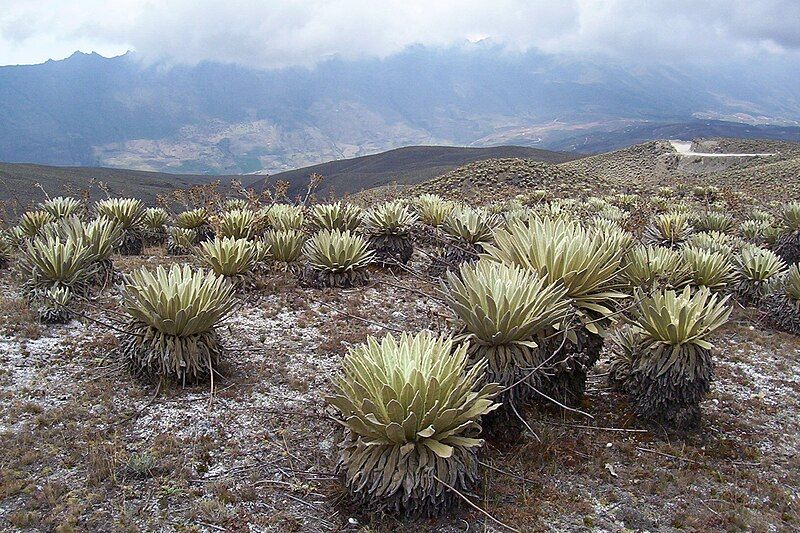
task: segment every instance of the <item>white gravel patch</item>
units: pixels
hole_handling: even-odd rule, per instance
[[[679,155],[686,156],[713,157],[719,158],[732,157],[738,158],[751,157],[768,157],[778,155],[775,153],[724,153],[696,152],[691,150],[692,141],[670,140],[670,143]]]

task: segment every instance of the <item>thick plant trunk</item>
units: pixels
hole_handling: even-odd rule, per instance
[[[776,254],[782,258],[789,265],[797,263],[800,263],[800,231],[797,231],[786,235],[779,240],[775,249]]]
[[[399,453],[400,445],[366,446],[360,438],[354,438],[345,431],[345,442],[341,445],[337,469],[352,497],[370,510],[409,517],[429,516],[434,517],[453,510],[460,504],[460,498],[433,476],[438,478],[462,493],[470,493],[479,483],[477,449],[454,445],[452,457],[444,458],[438,456],[419,445],[406,454]]]
[[[163,227],[159,229],[148,229],[144,231],[144,240],[146,245],[151,246],[164,246],[167,236],[166,231]]]
[[[224,352],[216,332],[212,330],[185,337],[181,337],[165,334],[141,322],[132,321],[126,329],[132,333],[121,339],[120,350],[127,361],[132,373],[160,379],[165,378],[172,379],[183,384],[202,382],[209,378],[221,360]]]
[[[194,228],[197,234],[197,240],[195,244],[208,241],[214,239],[215,235],[214,231],[210,224],[206,223],[196,228]]]
[[[341,288],[351,288],[366,285],[369,280],[369,272],[365,269],[353,270],[342,272],[326,272],[315,269],[308,264],[298,270],[298,281],[305,286],[319,289],[332,287]]]
[[[369,245],[375,252],[376,263],[382,267],[390,267],[397,264],[407,264],[410,260],[413,254],[413,245],[410,237],[398,235],[371,235],[368,240]]]
[[[710,351],[702,350],[696,362],[695,376],[692,380],[685,371],[683,365],[676,363],[661,375],[656,374],[640,367],[635,369],[631,376],[631,391],[633,396],[635,413],[638,417],[658,422],[675,429],[687,429],[698,426],[700,419],[699,405],[709,391],[713,376],[713,363]]]
[[[483,252],[483,248],[479,245],[473,245],[461,242],[451,245],[447,245],[438,256],[432,262],[428,270],[428,274],[434,277],[440,277],[449,271],[458,271],[461,265],[465,263],[478,261],[479,254]]]
[[[791,299],[782,293],[775,293],[763,299],[762,303],[762,307],[766,312],[766,317],[769,324],[776,329],[797,335],[800,335],[800,302]]]
[[[567,406],[576,407],[581,404],[585,393],[587,376],[598,360],[603,347],[604,339],[598,335],[582,330],[578,332],[578,344],[567,341],[561,351],[544,370],[540,391],[550,397]],[[555,351],[561,343],[559,338],[549,344],[549,353]],[[545,402],[551,401],[538,394],[540,401]]]
[[[125,256],[132,256],[141,255],[144,244],[142,234],[138,229],[128,229],[123,232],[123,236],[121,241],[117,248],[118,253]]]

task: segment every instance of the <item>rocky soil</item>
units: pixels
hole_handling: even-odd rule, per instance
[[[339,427],[323,398],[348,346],[388,331],[446,330],[448,314],[430,281],[413,273],[374,272],[369,286],[350,290],[301,289],[289,274],[268,274],[257,291],[240,296],[240,306],[219,331],[229,353],[215,383],[186,388],[145,382],[131,376],[116,350],[122,324],[114,288],[81,306],[81,317],[64,326],[39,326],[28,315],[7,270],[0,280],[0,530],[41,531],[441,531],[508,531],[500,522],[520,531],[788,531],[800,528],[800,343],[796,337],[766,329],[752,310],[741,310],[716,337],[716,384],[703,407],[703,428],[689,434],[677,435],[642,425],[631,415],[624,397],[607,388],[605,359],[592,372],[582,416],[551,405],[535,406],[523,414],[534,432],[518,442],[489,441],[482,456],[483,482],[470,499],[493,518],[467,505],[452,516],[407,522],[370,514],[351,505],[334,470]],[[168,261],[156,250],[140,258],[114,259],[121,270]],[[421,270],[425,258],[417,254],[413,270]]]

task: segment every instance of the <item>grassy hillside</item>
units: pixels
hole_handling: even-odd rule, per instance
[[[707,138],[693,140],[693,149],[715,153],[777,153],[770,157],[741,157],[719,158],[679,155],[667,141],[653,141],[606,153],[596,155],[565,163],[560,166],[591,178],[636,191],[645,191],[661,185],[673,185],[677,178],[689,184],[711,184],[741,191],[759,198],[784,201],[788,198],[797,198],[799,188],[800,144],[794,142],[753,139]]]
[[[711,181],[718,186],[742,191],[757,197],[778,202],[800,199],[800,157],[797,157],[742,169],[735,169],[715,175]]]
[[[407,191],[412,194],[433,193],[454,199],[464,199],[482,203],[491,198],[501,198],[531,189],[541,189],[581,188],[588,185],[590,179],[584,174],[552,164],[525,159],[506,158],[478,161],[462,166],[436,178],[412,187]]]
[[[647,181],[658,174],[661,157],[667,154],[674,154],[674,150],[668,141],[651,141],[611,152],[604,153],[569,162],[560,166],[564,169],[575,172],[580,175],[589,176],[596,180],[605,180],[635,189],[639,188],[643,182]]]
[[[697,151],[705,151],[717,153],[776,153],[783,158],[800,157],[800,142],[796,142],[768,139],[730,138],[724,138],[714,137],[712,138],[698,138],[693,141],[693,149]]]
[[[583,131],[576,135],[564,135],[561,139],[552,140],[547,143],[547,148],[554,150],[575,151],[585,153],[602,153],[657,139],[732,138],[749,143],[764,143],[767,138],[779,143],[787,141],[800,141],[800,127],[792,126],[788,127],[768,125],[757,125],[719,120],[695,120],[688,122],[662,123],[634,123],[621,128],[613,129],[609,128]],[[517,139],[510,137],[507,142],[515,144],[526,144],[523,139]]]
[[[652,141],[605,153],[578,158],[573,154],[516,146],[477,148],[437,146],[413,146],[358,158],[338,160],[268,176],[223,176],[176,174],[106,168],[76,167],[53,167],[40,165],[0,163],[0,199],[17,201],[23,206],[43,200],[43,193],[33,185],[39,182],[51,196],[64,193],[76,194],[88,188],[94,198],[104,196],[100,182],[114,195],[138,197],[152,204],[157,195],[219,179],[227,183],[234,177],[259,191],[280,181],[290,182],[290,195],[303,194],[310,175],[319,174],[325,177],[317,192],[318,196],[339,195],[380,188],[395,182],[419,192],[439,192],[446,195],[480,194],[485,191],[543,188],[568,189],[573,192],[606,190],[645,192],[680,176],[689,183],[708,182],[780,199],[797,196],[800,144],[784,141],[717,138],[695,139],[697,149],[714,152],[777,152],[778,156],[767,158],[704,158],[680,156],[668,141]]]
[[[93,196],[106,196],[101,189],[101,182],[114,196],[135,196],[149,204],[153,204],[157,195],[169,193],[173,190],[211,182],[218,179],[228,183],[234,176],[220,176],[175,174],[96,167],[58,167],[30,164],[0,163],[0,200],[15,201],[23,206],[41,201],[44,195],[34,184],[39,183],[52,196],[63,194],[79,195],[82,190],[90,190]]]
[[[767,201],[783,201],[800,197],[800,144],[786,141],[716,138],[694,140],[696,149],[718,153],[746,153],[773,152],[778,155],[762,158],[685,156],[677,153],[668,141],[652,141],[559,164],[549,164],[517,158],[494,159],[471,163],[452,170],[442,175],[404,190],[403,194],[435,193],[454,198],[471,198],[475,200],[509,197],[530,188],[541,188],[567,195],[586,194],[601,195],[618,192],[652,193],[660,186],[672,186],[677,179],[689,185],[714,185],[740,191]]]
[[[414,184],[440,175],[462,165],[475,161],[496,158],[521,158],[550,163],[559,163],[575,159],[578,155],[517,146],[503,146],[483,148],[451,147],[445,146],[413,146],[393,150],[373,155],[349,159],[339,160],[276,174],[253,184],[257,191],[280,180],[292,183],[290,191],[296,195],[303,191],[310,175],[319,174],[325,178],[318,191],[319,195],[351,193],[396,182],[402,184]]]
[[[676,155],[668,141],[653,141],[611,152],[596,155],[558,164],[552,164],[515,158],[497,159],[475,162],[455,169],[443,175],[410,188],[407,192],[413,194],[434,193],[453,198],[472,198],[477,201],[490,197],[495,199],[506,198],[529,189],[545,189],[551,192],[566,193],[570,195],[593,194],[602,195],[617,192],[647,191],[656,185],[662,157],[667,154]]]
[[[573,160],[576,155],[525,147],[505,146],[486,148],[473,148],[438,146],[413,146],[358,158],[340,160],[280,173],[269,177],[253,175],[237,176],[223,176],[188,174],[176,174],[97,167],[58,167],[21,163],[0,163],[0,199],[14,201],[24,206],[41,201],[44,195],[34,184],[39,182],[50,195],[67,194],[77,195],[83,190],[90,190],[93,196],[104,196],[100,182],[115,196],[135,196],[150,204],[154,202],[157,195],[217,180],[228,182],[233,178],[239,179],[247,186],[262,190],[280,180],[289,182],[291,196],[304,192],[310,175],[321,174],[325,178],[318,191],[319,195],[350,193],[394,182],[412,184],[443,174],[461,165],[477,160],[501,157],[523,158],[556,163]]]

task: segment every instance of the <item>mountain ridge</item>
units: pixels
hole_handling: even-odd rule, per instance
[[[276,173],[337,159],[368,155],[404,146],[423,145],[491,146],[509,144],[582,152],[599,152],[655,137],[665,137],[662,126],[688,124],[692,136],[729,135],[742,123],[711,120],[722,116],[747,121],[800,124],[800,104],[792,88],[800,86],[800,73],[769,62],[752,66],[752,76],[743,79],[734,65],[679,69],[666,65],[628,66],[535,53],[504,55],[493,48],[476,46],[467,50],[439,50],[416,47],[383,59],[330,60],[315,67],[260,70],[225,64],[170,65],[142,63],[134,53],[107,59],[96,54],[76,54],[67,59],[35,65],[0,67],[0,160],[78,166],[103,166],[188,174]],[[799,136],[800,128],[783,131],[764,126],[759,135]]]

